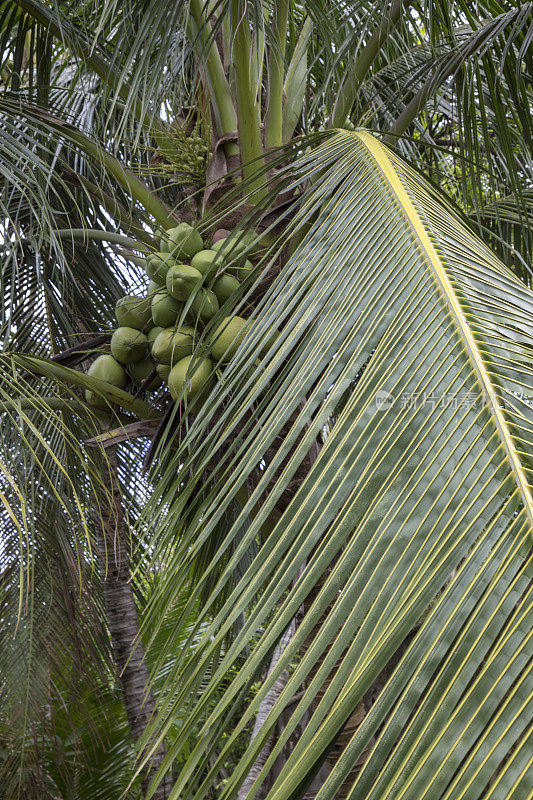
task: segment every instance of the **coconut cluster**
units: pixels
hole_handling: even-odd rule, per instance
[[[164,232],[159,241],[160,250],[147,256],[146,264],[149,286],[145,296],[128,295],[118,300],[115,310],[118,326],[111,338],[111,355],[100,355],[91,366],[87,374],[106,381],[119,388],[123,388],[128,376],[137,384],[150,391],[156,391],[166,382],[174,400],[184,394],[188,401],[209,390],[214,379],[214,362],[224,363],[232,357],[251,324],[244,318],[235,315],[224,319],[212,334],[210,356],[192,361],[195,339],[223,305],[234,295],[243,279],[253,270],[253,264],[245,256],[252,243],[245,234],[236,243],[222,237],[207,249],[198,231],[186,222]],[[91,405],[106,405],[94,392],[87,389],[86,398]],[[186,306],[185,323],[179,324]]]

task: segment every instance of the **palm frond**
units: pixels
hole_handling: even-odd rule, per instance
[[[240,515],[195,583],[183,618],[207,589],[209,594],[188,644],[169,675],[156,726],[161,737],[182,708],[190,708],[185,725],[168,750],[167,765],[193,747],[170,796],[199,799],[208,796],[235,743],[249,730],[259,706],[283,670],[290,668],[290,679],[259,731],[238,760],[217,797],[233,798],[281,718],[283,731],[247,797],[254,797],[291,735],[306,718],[308,722],[266,796],[271,800],[299,796],[325,761],[361,699],[387,667],[389,673],[376,702],[345,748],[332,761],[318,797],[330,800],[351,774],[351,797],[385,798],[394,789],[398,796],[445,797],[450,781],[479,798],[505,760],[506,779],[513,788],[522,781],[520,758],[510,757],[527,733],[522,686],[527,682],[528,552],[532,528],[531,472],[533,464],[532,344],[533,300],[531,293],[464,224],[441,195],[367,132],[337,134],[301,162],[302,178],[311,179],[296,226],[312,226],[252,316],[254,324],[217,385],[157,477],[163,488],[147,506],[147,517],[155,523],[156,559],[166,563],[147,615],[151,625],[165,614],[188,582],[196,553],[215,533],[221,517],[247,481],[253,488]],[[333,415],[323,448],[265,540],[259,531]],[[263,672],[277,643],[303,604],[303,619],[268,678]],[[254,541],[260,547],[242,577],[232,585],[235,566]],[[274,328],[282,333],[261,358],[262,372],[251,379],[248,364],[260,355]],[[499,718],[516,720],[499,742]],[[352,769],[369,747],[364,769],[353,778]],[[245,617],[229,644],[225,639],[244,610]],[[262,681],[254,698],[246,694],[253,679]],[[211,469],[210,488],[197,490]],[[226,583],[233,588],[218,607]]]

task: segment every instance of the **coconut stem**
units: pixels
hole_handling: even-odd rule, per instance
[[[242,161],[243,178],[248,182],[249,188],[253,195],[249,198],[251,203],[258,203],[265,197],[265,177],[260,125],[260,113],[258,88],[253,81],[254,70],[249,21],[244,0],[231,0],[231,14],[233,41],[233,55],[237,101],[238,129]]]
[[[265,121],[265,141],[267,148],[281,147],[282,141],[283,101],[283,86],[287,27],[289,8],[289,0],[279,0],[274,5],[273,32],[273,39],[270,46],[269,63],[267,111]]]
[[[119,244],[127,248],[138,250],[145,252],[150,252],[151,248],[145,244],[140,242],[136,239],[128,237],[112,232],[105,231],[97,229],[73,228],[61,229],[53,231],[54,235],[61,239],[80,239],[90,241],[106,241],[112,243]]]
[[[221,135],[237,130],[237,119],[231,94],[220,55],[204,14],[202,3],[198,0],[191,0],[189,7],[190,15],[188,23],[188,29],[189,35],[204,66],[206,82],[208,86],[217,126]],[[228,153],[228,149],[225,147],[227,154],[237,154],[237,149],[233,145],[233,153]]]

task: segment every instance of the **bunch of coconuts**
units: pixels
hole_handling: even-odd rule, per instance
[[[222,237],[207,250],[198,231],[183,221],[176,227],[167,230],[160,240],[160,251],[146,256],[146,271],[150,280],[146,296],[127,295],[117,301],[115,310],[118,326],[111,338],[111,354],[100,355],[90,366],[88,374],[123,389],[128,373],[136,384],[155,392],[165,381],[174,400],[184,392],[188,403],[210,389],[214,378],[213,361],[224,363],[232,357],[249,328],[249,321],[239,316],[226,317],[214,331],[211,340],[211,358],[196,359],[190,371],[194,348],[194,337],[198,329],[205,326],[239,287],[240,283],[254,267],[244,254],[252,243],[253,234],[246,234],[234,243]],[[94,391],[86,390],[86,402],[104,408],[108,405]],[[191,324],[178,325],[185,303],[194,294],[187,317]]]

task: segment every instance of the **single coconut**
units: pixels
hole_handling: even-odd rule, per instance
[[[169,387],[172,398],[177,399],[186,390],[185,398],[189,401],[198,396],[200,392],[209,388],[212,380],[212,363],[210,359],[206,358],[194,362],[190,370],[190,374],[187,374],[194,356],[187,356],[179,361],[171,370],[169,375],[168,382]]]
[[[231,231],[227,229],[219,229],[213,234],[212,241],[212,245],[216,242],[221,239],[226,239],[231,233]]]
[[[182,307],[182,305],[165,290],[161,290],[153,296],[151,303],[151,312],[154,325],[165,328],[175,324]]]
[[[175,298],[179,300],[186,300],[195,289],[202,278],[202,274],[192,266],[181,264],[171,267],[167,273],[166,280],[167,291]]]
[[[119,362],[112,356],[107,354],[103,354],[96,358],[89,368],[87,374],[98,379],[106,381],[116,387],[121,388],[124,386],[126,378],[125,371]]]
[[[236,315],[232,317],[226,317],[215,330],[213,333],[213,343],[211,349],[211,353],[214,359],[220,361],[227,362],[233,357],[246,334],[250,329],[250,321]]]
[[[168,252],[162,251],[154,251],[156,252],[149,253],[146,257],[146,261],[155,268],[162,264],[166,264],[168,261],[172,261],[173,257]]]
[[[134,328],[140,331],[144,331],[148,330],[152,322],[149,297],[140,297],[132,295],[127,295],[118,300],[115,307],[115,313],[119,326],[124,326]]]
[[[115,359],[123,364],[129,364],[141,360],[146,354],[148,342],[146,335],[138,330],[125,326],[115,329],[111,339],[111,352]]]
[[[170,244],[167,233],[165,230],[158,238],[161,253],[162,252],[168,253],[170,249]]]
[[[228,268],[228,272],[233,275],[237,277],[241,282],[253,271],[254,267],[251,261],[247,260],[241,265],[232,265]]]
[[[156,364],[152,358],[148,357],[134,363],[129,366],[129,371],[135,383],[138,385],[142,384],[156,369]],[[160,387],[162,382],[160,375],[154,374],[153,378],[145,388],[149,390],[154,390]]]
[[[88,404],[96,407],[110,411],[108,402],[102,397],[92,390],[86,389],[85,392],[85,399]]]
[[[203,275],[215,270],[216,270],[217,266],[221,266],[223,261],[216,250],[213,249],[209,250],[202,250],[195,255],[191,260],[191,265]]]
[[[242,243],[245,249],[248,256],[256,255],[259,248],[260,244],[258,246],[258,237],[255,231],[251,230],[247,230],[242,233],[239,241]]]
[[[146,272],[151,280],[160,285],[165,285],[166,275],[170,267],[175,265],[176,261],[169,253],[159,252],[148,255],[146,263]]]
[[[149,278],[151,284],[156,284],[158,289],[160,289],[165,286],[166,272],[168,269],[164,269],[164,275],[159,275],[147,262],[146,267],[146,272]]]
[[[126,376],[124,369],[118,361],[111,355],[105,354],[98,357],[90,366],[87,375],[107,382],[118,388],[122,388],[125,384]],[[86,388],[85,397],[88,404],[105,409],[109,408],[108,404],[105,399],[92,390]]]
[[[212,317],[218,312],[219,308],[218,300],[214,292],[202,288],[194,297],[191,303],[191,308],[199,317],[203,324],[207,324]]]
[[[148,341],[148,345],[151,352],[154,342],[157,336],[160,332],[165,329],[161,326],[154,326],[148,331],[147,335]]]
[[[186,356],[192,354],[194,345],[193,340],[193,336],[194,330],[188,326],[184,326],[178,330],[171,327],[165,329],[160,332],[156,338],[152,347],[152,356],[158,363],[163,364],[172,365]]]
[[[158,364],[156,368],[157,373],[163,381],[168,382],[168,378],[171,370],[171,366],[164,364]]]
[[[151,297],[155,292],[160,290],[163,286],[161,284],[151,279],[150,278],[147,290],[147,295]]]
[[[236,292],[240,285],[239,281],[233,275],[221,275],[213,282],[212,289],[215,294],[220,305],[222,305]]]
[[[203,241],[198,231],[188,224],[183,222],[176,227],[167,230],[167,235],[169,242],[168,249],[176,259],[190,260],[193,256],[203,248]]]
[[[262,345],[260,351],[260,355],[266,355],[274,345],[280,335],[279,331],[273,328],[270,328],[266,341]]]
[[[243,266],[246,260],[245,249],[245,245],[240,241],[235,238],[229,239],[220,239],[216,242],[212,244],[212,249],[219,253],[221,258],[225,263],[229,263],[232,267],[237,266]]]

